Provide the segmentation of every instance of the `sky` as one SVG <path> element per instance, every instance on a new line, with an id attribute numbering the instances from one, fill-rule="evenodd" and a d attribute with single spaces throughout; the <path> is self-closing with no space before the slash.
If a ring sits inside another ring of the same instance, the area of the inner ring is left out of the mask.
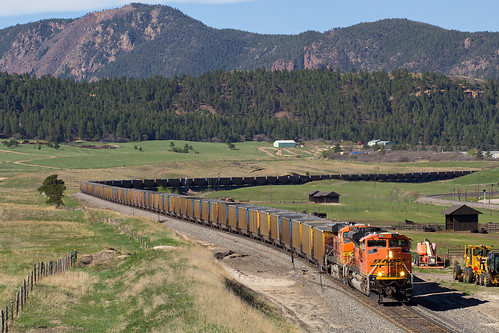
<path id="1" fill-rule="evenodd" d="M 229 28 L 264 34 L 297 34 L 309 30 L 324 32 L 335 28 L 346 27 L 365 22 L 372 22 L 389 18 L 402 18 L 434 25 L 447 29 L 471 32 L 484 31 L 499 32 L 499 0 L 419 0 L 415 1 L 405 0 L 241 0 L 176 0 L 172 1 L 108 0 L 0 0 L 0 29 L 20 24 L 53 18 L 78 18 L 90 12 L 121 7 L 131 2 L 138 2 L 148 4 L 161 4 L 173 7 L 213 28 Z"/>

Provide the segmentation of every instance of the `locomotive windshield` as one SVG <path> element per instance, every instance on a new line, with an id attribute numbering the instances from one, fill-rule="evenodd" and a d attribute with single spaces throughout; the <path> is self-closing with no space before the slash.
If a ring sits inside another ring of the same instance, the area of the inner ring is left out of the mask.
<path id="1" fill-rule="evenodd" d="M 390 243 L 389 247 L 408 247 L 409 245 L 409 241 L 406 239 L 390 239 L 389 243 Z"/>
<path id="2" fill-rule="evenodd" d="M 367 242 L 367 246 L 370 247 L 386 247 L 386 240 L 368 240 Z"/>

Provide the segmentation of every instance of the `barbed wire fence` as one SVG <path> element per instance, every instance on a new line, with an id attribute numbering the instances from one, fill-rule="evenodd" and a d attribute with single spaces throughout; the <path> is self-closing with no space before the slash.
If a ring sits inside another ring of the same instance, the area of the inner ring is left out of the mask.
<path id="1" fill-rule="evenodd" d="M 21 283 L 20 287 L 15 296 L 5 307 L 6 308 L 0 310 L 1 318 L 0 333 L 6 333 L 9 331 L 9 327 L 24 309 L 29 298 L 38 282 L 45 277 L 62 274 L 70 269 L 76 263 L 77 255 L 77 251 L 73 250 L 71 253 L 63 258 L 57 260 L 46 262 L 43 261 L 33 265 L 33 269 Z"/>

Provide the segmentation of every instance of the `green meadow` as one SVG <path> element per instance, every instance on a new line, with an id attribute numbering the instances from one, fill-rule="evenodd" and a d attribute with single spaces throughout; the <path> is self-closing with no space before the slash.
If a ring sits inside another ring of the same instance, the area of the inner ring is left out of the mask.
<path id="1" fill-rule="evenodd" d="M 302 212 L 300 211 L 327 213 L 328 218 L 336 220 L 354 221 L 382 225 L 395 225 L 399 223 L 405 223 L 405 219 L 424 224 L 444 224 L 444 216 L 440 213 L 449 207 L 417 203 L 417 200 L 420 196 L 455 192 L 458 184 L 462 189 L 466 188 L 470 191 L 476 187 L 475 180 L 481 172 L 454 180 L 423 183 L 357 182 L 349 182 L 329 180 L 309 183 L 301 185 L 279 185 L 243 188 L 228 191 L 214 192 L 204 195 L 204 197 L 214 198 L 227 197 L 240 201 L 258 202 L 262 205 Z M 340 195 L 340 204 L 315 204 L 308 202 L 308 192 L 317 191 L 334 191 Z M 482 213 L 479 218 L 480 223 L 493 222 L 499 223 L 499 210 L 479 209 Z M 483 171 L 490 179 L 494 176 L 499 180 L 499 168 Z M 470 201 L 477 200 L 470 197 Z"/>
<path id="2" fill-rule="evenodd" d="M 257 150 L 257 143 L 247 143 L 237 144 L 242 149 L 230 150 L 225 144 L 199 143 L 180 141 L 148 141 L 137 143 L 124 143 L 106 145 L 112 148 L 101 148 L 107 144 L 82 142 L 69 145 L 61 145 L 59 149 L 50 148 L 45 145 L 41 145 L 41 149 L 37 150 L 38 145 L 21 145 L 9 148 L 0 148 L 0 159 L 4 164 L 4 170 L 30 170 L 42 167 L 51 168 L 86 169 L 91 168 L 107 168 L 114 167 L 155 164 L 161 163 L 204 160 L 226 158 L 228 153 L 224 151 L 229 149 L 233 160 L 263 157 L 266 156 Z M 174 142 L 175 147 L 182 148 L 188 143 L 194 149 L 188 153 L 175 153 L 170 151 L 170 142 Z M 87 148 L 83 146 L 94 146 L 98 148 Z"/>
<path id="3" fill-rule="evenodd" d="M 273 176 L 295 174 L 377 173 L 459 170 L 477 170 L 474 174 L 452 180 L 426 183 L 350 182 L 330 180 L 297 185 L 264 186 L 195 193 L 206 198 L 231 198 L 289 210 L 327 213 L 328 218 L 390 226 L 396 225 L 408 219 L 418 223 L 444 223 L 442 211 L 449 207 L 417 203 L 417 198 L 426 195 L 489 189 L 499 181 L 499 161 L 419 161 L 412 163 L 361 163 L 355 160 L 325 160 L 320 158 L 321 143 L 308 143 L 305 147 L 286 150 L 274 149 L 270 143 L 247 142 L 234 144 L 236 149 L 231 149 L 224 143 L 204 143 L 180 141 L 148 141 L 124 143 L 99 143 L 77 142 L 54 149 L 44 145 L 20 145 L 13 147 L 0 146 L 0 307 L 8 304 L 35 263 L 62 258 L 75 248 L 83 255 L 113 248 L 120 256 L 94 265 L 77 267 L 66 275 L 45 279 L 36 288 L 24 312 L 15 320 L 13 331 L 28 332 L 41 328 L 59 332 L 89 331 L 98 332 L 164 331 L 173 326 L 182 331 L 244 332 L 249 322 L 265 332 L 295 331 L 294 327 L 279 317 L 274 310 L 264 313 L 246 304 L 224 286 L 224 273 L 208 252 L 198 248 L 179 238 L 153 220 L 136 218 L 85 206 L 70 194 L 77 192 L 81 180 L 235 176 Z M 460 248 L 469 243 L 499 244 L 499 234 L 442 233 L 403 232 L 416 242 L 428 237 L 442 250 Z M 45 198 L 36 191 L 45 177 L 57 173 L 68 187 L 65 199 L 66 206 L 60 209 L 45 205 Z M 341 195 L 339 204 L 308 204 L 308 193 L 315 190 L 336 192 Z M 171 251 L 145 250 L 126 231 L 132 230 L 152 246 L 171 246 Z M 479 218 L 480 223 L 499 222 L 499 210 L 478 209 L 484 213 Z M 171 142 L 179 149 L 189 146 L 189 153 L 171 152 Z M 244 319 L 237 323 L 231 319 L 242 314 Z M 214 303 L 215 298 L 225 302 Z"/>

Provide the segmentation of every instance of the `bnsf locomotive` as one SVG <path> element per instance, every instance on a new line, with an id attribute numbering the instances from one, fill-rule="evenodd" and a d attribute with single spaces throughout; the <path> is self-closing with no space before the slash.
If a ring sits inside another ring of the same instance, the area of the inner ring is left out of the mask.
<path id="1" fill-rule="evenodd" d="M 112 186 L 91 182 L 81 182 L 80 190 L 85 193 L 118 203 L 156 212 L 247 236 L 283 249 L 307 259 L 343 282 L 367 295 L 376 297 L 379 302 L 408 301 L 412 294 L 412 283 L 410 239 L 404 235 L 388 232 L 376 227 L 348 222 L 338 222 L 305 214 L 253 205 L 190 197 L 174 194 Z"/>

